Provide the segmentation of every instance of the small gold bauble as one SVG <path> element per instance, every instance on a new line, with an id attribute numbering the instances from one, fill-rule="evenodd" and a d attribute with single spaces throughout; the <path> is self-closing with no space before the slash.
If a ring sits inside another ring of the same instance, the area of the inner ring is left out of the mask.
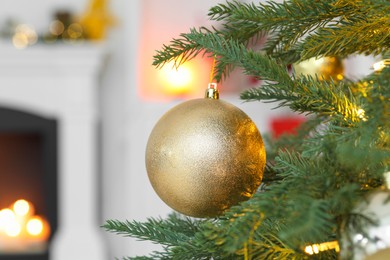
<path id="1" fill-rule="evenodd" d="M 320 80 L 330 80 L 331 78 L 336 81 L 338 80 L 342 80 L 344 76 L 344 69 L 343 62 L 340 58 L 336 57 L 324 57 L 319 59 L 313 58 L 309 59 L 293 65 L 294 71 L 297 76 L 301 75 L 309 75 L 313 77 L 317 75 Z"/>
<path id="2" fill-rule="evenodd" d="M 196 217 L 212 217 L 220 215 L 225 210 L 234 205 L 251 197 L 260 185 L 265 165 L 265 150 L 261 135 L 252 120 L 240 109 L 226 102 L 211 98 L 189 100 L 178 105 L 170 110 L 158 121 L 149 138 L 146 150 L 146 165 L 148 176 L 153 187 L 162 200 L 172 208 L 186 215 Z"/>

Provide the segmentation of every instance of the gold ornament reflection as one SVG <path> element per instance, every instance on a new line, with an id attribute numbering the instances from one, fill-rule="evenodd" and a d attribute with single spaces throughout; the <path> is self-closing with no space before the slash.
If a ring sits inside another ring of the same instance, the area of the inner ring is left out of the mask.
<path id="1" fill-rule="evenodd" d="M 146 151 L 146 166 L 149 178 L 153 187 L 162 200 L 172 208 L 186 215 L 197 217 L 216 217 L 232 206 L 251 197 L 260 185 L 265 165 L 265 150 L 262 138 L 253 121 L 242 111 L 229 103 L 217 99 L 205 98 L 187 101 L 178 105 L 170 110 L 158 121 L 149 138 Z"/>
<path id="2" fill-rule="evenodd" d="M 309 59 L 293 65 L 294 70 L 296 75 L 299 77 L 300 74 L 308 76 L 309 75 L 313 77 L 317 76 L 321 80 L 328 80 L 332 79 L 336 81 L 344 79 L 344 69 L 343 62 L 340 58 L 336 57 L 323 57 L 318 59 L 314 58 Z"/>

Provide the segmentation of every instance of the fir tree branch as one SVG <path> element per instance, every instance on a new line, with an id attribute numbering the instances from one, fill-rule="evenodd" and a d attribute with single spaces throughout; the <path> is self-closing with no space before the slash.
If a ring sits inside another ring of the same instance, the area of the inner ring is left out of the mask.
<path id="1" fill-rule="evenodd" d="M 296 134 L 283 134 L 277 138 L 275 138 L 266 133 L 263 135 L 263 139 L 266 145 L 267 151 L 267 161 L 273 162 L 275 158 L 278 154 L 280 150 L 288 150 L 292 151 L 301 152 L 307 147 L 305 145 L 309 139 L 310 140 L 315 133 L 317 133 L 319 127 L 326 121 L 327 117 L 315 117 L 306 117 L 304 122 L 302 122 L 296 130 Z"/>
<path id="2" fill-rule="evenodd" d="M 211 20 L 219 21 L 223 21 L 221 29 L 214 29 L 214 31 L 224 35 L 226 39 L 233 38 L 231 39 L 239 40 L 243 43 L 247 43 L 252 37 L 257 36 L 256 38 L 264 36 L 266 30 L 260 27 L 257 21 L 258 19 L 256 10 L 257 10 L 256 6 L 252 4 L 245 4 L 235 1 L 231 2 L 226 2 L 226 4 L 220 4 L 211 8 L 208 14 Z"/>
<path id="3" fill-rule="evenodd" d="M 174 59 L 176 66 L 180 66 L 184 62 L 191 59 L 205 51 L 209 55 L 226 56 L 221 47 L 226 42 L 233 40 L 244 45 L 255 35 L 261 35 L 267 32 L 274 32 L 270 36 L 265 50 L 269 54 L 279 58 L 283 57 L 287 63 L 316 56 L 333 54 L 343 56 L 353 53 L 360 53 L 364 52 L 381 53 L 389 44 L 388 16 L 377 19 L 378 15 L 373 13 L 372 8 L 363 3 L 356 3 L 352 1 L 324 1 L 303 0 L 281 3 L 272 3 L 255 5 L 236 2 L 229 2 L 217 6 L 210 9 L 209 15 L 212 19 L 223 22 L 224 28 L 211 30 L 203 27 L 198 31 L 192 29 L 190 33 L 181 34 L 181 38 L 175 39 L 168 45 L 164 45 L 162 50 L 155 55 L 153 65 L 159 67 Z M 225 69 L 231 69 L 230 65 L 242 65 L 236 59 L 230 63 L 225 58 L 225 62 L 219 61 L 218 70 L 216 80 L 219 81 L 229 73 Z M 388 6 L 383 3 L 376 3 L 377 5 L 382 4 L 378 9 L 390 10 Z M 253 70 L 248 70 L 244 68 L 247 74 L 252 74 Z M 212 40 L 210 35 L 217 35 L 216 39 Z M 209 44 L 217 44 L 218 48 L 215 48 Z M 372 35 L 372 39 L 366 35 Z M 352 44 L 357 41 L 360 44 Z"/>
<path id="4" fill-rule="evenodd" d="M 153 251 L 149 256 L 142 256 L 128 257 L 124 257 L 123 260 L 153 260 L 157 259 L 164 260 L 168 260 L 172 259 L 172 255 L 171 255 L 169 247 L 166 247 L 164 252 Z"/>
<path id="5" fill-rule="evenodd" d="M 281 57 L 281 53 L 287 54 L 287 59 L 290 63 L 300 59 L 298 53 L 303 51 L 304 55 L 302 60 L 314 56 L 318 56 L 322 52 L 315 52 L 314 46 L 317 48 L 325 48 L 329 46 L 329 42 L 321 44 L 318 47 L 314 42 L 311 46 L 307 41 L 299 43 L 300 39 L 315 32 L 320 28 L 324 28 L 323 30 L 331 31 L 339 25 L 354 24 L 358 21 L 366 23 L 367 17 L 372 16 L 372 8 L 367 7 L 367 3 L 357 3 L 353 1 L 294 1 L 279 3 L 270 2 L 266 4 L 245 4 L 234 1 L 224 4 L 220 4 L 210 9 L 209 15 L 212 20 L 222 21 L 223 29 L 217 31 L 227 38 L 239 39 L 246 43 L 253 36 L 266 33 L 271 32 L 265 48 L 268 54 L 272 54 L 277 57 Z M 341 46 L 348 47 L 350 53 L 359 51 L 341 43 L 347 39 L 355 39 L 344 37 L 353 32 L 360 32 L 360 30 L 348 30 L 356 28 L 345 28 L 345 34 L 338 32 L 338 39 L 334 41 L 334 46 L 340 47 Z M 371 27 L 375 30 L 375 27 L 384 29 L 384 35 L 388 34 L 387 18 L 382 18 L 387 22 L 381 26 L 380 21 L 375 20 Z M 374 11 L 388 7 L 383 4 Z M 321 37 L 314 37 L 314 39 L 324 40 Z M 376 43 L 377 41 L 373 41 L 367 40 L 367 42 Z M 381 34 L 377 31 L 375 31 L 377 36 Z M 365 31 L 359 35 L 365 36 Z M 370 35 L 374 31 L 370 29 Z M 379 15 L 375 14 L 374 19 Z M 360 51 L 365 47 L 361 46 Z M 385 10 L 383 14 L 388 14 Z M 382 46 L 386 46 L 385 42 Z"/>
<path id="6" fill-rule="evenodd" d="M 280 84 L 285 84 L 289 85 L 292 82 L 285 68 L 281 68 L 277 61 L 264 56 L 254 51 L 246 49 L 246 46 L 236 40 L 230 39 L 225 39 L 221 34 L 204 33 L 200 30 L 192 29 L 190 33 L 186 34 L 182 34 L 182 39 L 174 39 L 172 46 L 164 46 L 163 50 L 156 55 L 154 65 L 164 64 L 166 62 L 176 59 L 177 64 L 179 64 L 194 57 L 195 53 L 199 53 L 201 49 L 208 53 L 212 53 L 219 58 L 217 63 L 215 77 L 217 81 L 220 81 L 222 77 L 226 76 L 226 65 L 229 64 L 242 67 L 248 75 L 261 75 L 262 78 L 266 80 L 273 80 L 277 79 Z M 184 46 L 191 46 L 193 49 L 184 48 Z M 182 46 L 182 49 L 176 46 Z"/>
<path id="7" fill-rule="evenodd" d="M 173 39 L 169 45 L 163 45 L 162 50 L 157 51 L 152 64 L 158 68 L 163 66 L 167 63 L 171 61 L 175 61 L 175 66 L 178 67 L 186 61 L 190 60 L 200 54 L 202 50 L 202 46 L 199 44 L 190 40 L 188 36 L 190 34 L 186 34 L 182 33 L 181 38 Z"/>
<path id="8" fill-rule="evenodd" d="M 387 17 L 374 17 L 369 20 L 366 19 L 352 22 L 341 22 L 334 26 L 322 28 L 315 33 L 307 37 L 303 42 L 304 48 L 302 48 L 302 59 L 310 58 L 310 57 L 322 55 L 323 56 L 333 55 L 343 57 L 353 54 L 365 54 L 369 53 L 375 55 L 381 54 L 390 44 L 390 15 Z"/>
<path id="9" fill-rule="evenodd" d="M 346 123 L 351 124 L 361 120 L 359 113 L 360 106 L 357 101 L 350 92 L 348 88 L 344 88 L 337 85 L 332 81 L 320 81 L 309 76 L 302 76 L 289 84 L 290 85 L 285 85 L 273 83 L 263 85 L 262 87 L 247 90 L 241 93 L 241 99 L 248 101 L 264 101 L 262 100 L 273 102 L 278 101 L 278 107 L 286 106 L 290 107 L 293 111 L 304 113 L 315 113 L 321 116 L 338 116 L 346 121 Z"/>
<path id="10" fill-rule="evenodd" d="M 173 246 L 189 239 L 197 232 L 199 223 L 187 217 L 183 218 L 178 217 L 178 215 L 173 213 L 167 219 L 163 220 L 164 219 L 149 218 L 146 222 L 130 221 L 109 220 L 102 226 L 108 231 L 123 235 L 137 238 L 143 240 L 149 240 L 167 246 Z"/>

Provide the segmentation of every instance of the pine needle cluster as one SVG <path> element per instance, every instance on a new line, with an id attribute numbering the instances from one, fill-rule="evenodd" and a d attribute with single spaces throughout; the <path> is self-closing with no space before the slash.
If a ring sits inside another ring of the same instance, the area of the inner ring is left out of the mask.
<path id="1" fill-rule="evenodd" d="M 390 2 L 382 0 L 334 0 L 328 1 L 306 0 L 292 0 L 281 3 L 256 3 L 249 4 L 232 1 L 212 7 L 208 14 L 211 20 L 219 21 L 220 27 L 192 29 L 163 47 L 154 57 L 154 65 L 159 67 L 173 60 L 178 66 L 200 54 L 217 58 L 215 80 L 220 81 L 227 77 L 233 68 L 240 67 L 245 74 L 263 78 L 265 83 L 260 87 L 243 91 L 241 99 L 248 101 L 277 102 L 277 107 L 288 107 L 293 110 L 310 116 L 296 135 L 283 137 L 276 140 L 267 138 L 267 164 L 261 189 L 249 200 L 233 207 L 217 219 L 193 219 L 173 213 L 166 219 L 152 218 L 145 222 L 109 220 L 103 227 L 110 231 L 144 240 L 149 240 L 164 246 L 164 250 L 144 257 L 136 257 L 131 259 L 338 259 L 340 252 L 332 249 L 309 256 L 304 250 L 305 246 L 330 241 L 337 241 L 343 249 L 342 236 L 349 232 L 349 227 L 359 230 L 368 221 L 357 221 L 353 211 L 357 204 L 366 198 L 368 193 L 385 186 L 384 173 L 390 171 L 390 65 L 358 81 L 344 80 L 340 81 L 328 80 L 302 75 L 290 75 L 286 69 L 289 64 L 298 63 L 311 57 L 335 56 L 343 58 L 353 54 L 377 55 L 384 59 L 390 59 Z M 268 38 L 261 50 L 251 48 L 263 37 Z"/>

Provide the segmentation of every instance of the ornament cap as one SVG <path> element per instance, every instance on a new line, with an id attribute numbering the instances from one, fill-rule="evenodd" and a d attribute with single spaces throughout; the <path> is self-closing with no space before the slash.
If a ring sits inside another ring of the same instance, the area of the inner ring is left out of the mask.
<path id="1" fill-rule="evenodd" d="M 215 83 L 209 83 L 205 93 L 205 98 L 210 99 L 219 99 L 219 93 L 217 88 L 217 84 Z"/>

